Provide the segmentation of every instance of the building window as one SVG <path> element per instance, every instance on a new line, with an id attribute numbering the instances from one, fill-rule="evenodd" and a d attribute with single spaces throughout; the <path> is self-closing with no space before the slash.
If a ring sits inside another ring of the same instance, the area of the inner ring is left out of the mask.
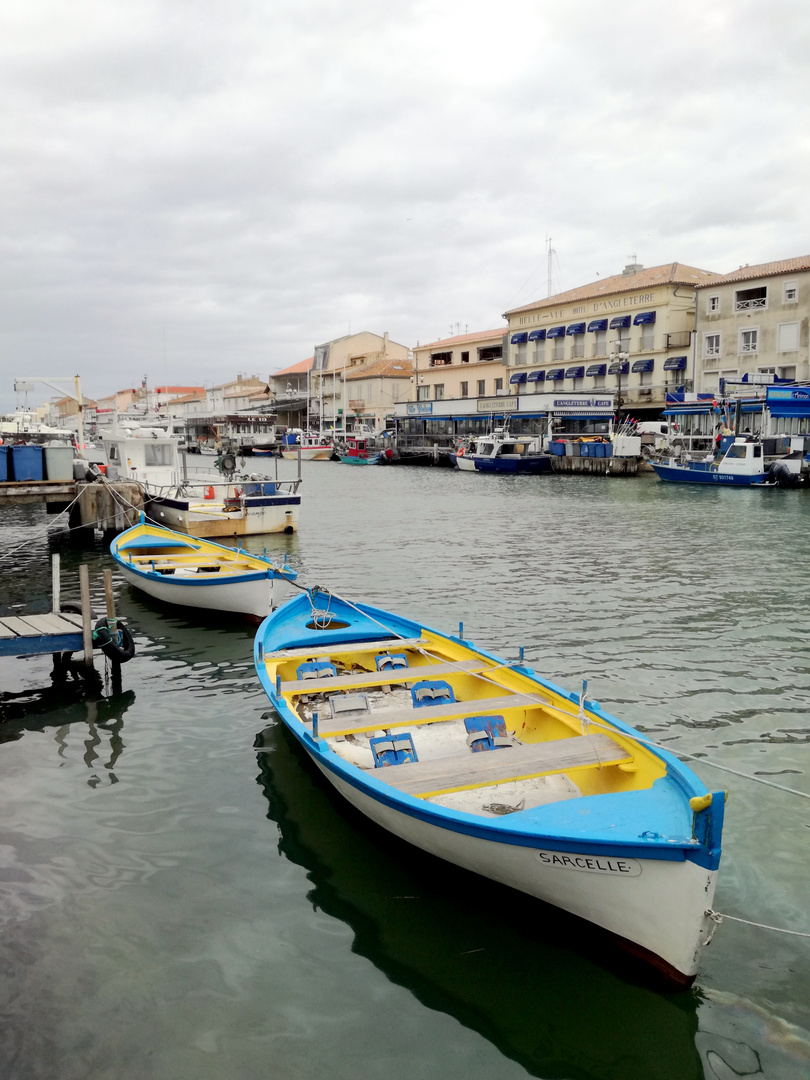
<path id="1" fill-rule="evenodd" d="M 544 340 L 539 340 L 535 342 L 535 357 L 533 363 L 536 364 L 540 364 L 544 362 L 545 342 Z"/>
<path id="2" fill-rule="evenodd" d="M 434 399 L 438 401 L 444 399 L 444 384 L 436 384 L 434 387 Z"/>
<path id="3" fill-rule="evenodd" d="M 605 375 L 599 375 L 592 377 L 594 378 L 593 387 L 596 390 L 604 389 L 606 384 L 606 380 Z"/>
<path id="4" fill-rule="evenodd" d="M 584 357 L 584 347 L 585 339 L 584 335 L 573 335 L 572 351 L 571 356 L 574 358 L 580 358 Z"/>
<path id="5" fill-rule="evenodd" d="M 452 362 L 452 352 L 441 352 L 441 353 L 430 354 L 429 365 L 430 367 L 450 365 Z"/>
<path id="6" fill-rule="evenodd" d="M 494 381 L 494 390 L 496 394 L 503 390 L 503 378 L 496 378 Z"/>
<path id="7" fill-rule="evenodd" d="M 799 322 L 789 323 L 779 324 L 778 329 L 778 341 L 777 352 L 794 352 L 798 351 L 799 345 Z"/>
<path id="8" fill-rule="evenodd" d="M 796 282 L 788 282 L 784 284 L 783 291 L 783 302 L 787 304 L 798 303 L 798 288 Z"/>
<path id="9" fill-rule="evenodd" d="M 515 357 L 515 364 L 521 366 L 527 364 L 527 344 L 524 342 L 518 345 Z"/>
<path id="10" fill-rule="evenodd" d="M 756 354 L 758 351 L 758 328 L 752 328 L 740 331 L 739 347 L 738 352 L 741 354 Z"/>
<path id="11" fill-rule="evenodd" d="M 719 313 L 720 309 L 720 296 L 715 294 L 707 297 L 706 310 L 708 314 Z"/>
<path id="12" fill-rule="evenodd" d="M 784 379 L 794 381 L 796 380 L 796 365 L 781 367 L 778 370 L 778 377 Z"/>
<path id="13" fill-rule="evenodd" d="M 425 401 L 430 399 L 430 386 L 419 386 L 417 392 L 417 401 Z"/>
<path id="14" fill-rule="evenodd" d="M 565 340 L 563 336 L 554 337 L 554 345 L 553 360 L 562 360 L 564 357 L 564 350 Z"/>
<path id="15" fill-rule="evenodd" d="M 461 386 L 460 393 L 462 398 L 468 397 L 468 382 L 464 381 L 465 382 L 461 382 Z"/>
<path id="16" fill-rule="evenodd" d="M 607 355 L 607 330 L 599 330 L 594 333 L 594 345 L 593 356 L 602 356 Z"/>
<path id="17" fill-rule="evenodd" d="M 486 392 L 485 387 L 485 380 L 482 379 L 477 381 L 477 396 L 485 396 Z"/>
<path id="18" fill-rule="evenodd" d="M 703 354 L 704 358 L 720 357 L 720 333 L 708 333 L 703 335 Z"/>
<path id="19" fill-rule="evenodd" d="M 641 351 L 648 351 L 653 349 L 655 324 L 642 324 L 641 345 Z"/>
<path id="20" fill-rule="evenodd" d="M 478 359 L 480 362 L 498 359 L 502 359 L 503 355 L 503 349 L 501 345 L 482 348 L 479 348 L 478 353 Z"/>
<path id="21" fill-rule="evenodd" d="M 735 291 L 735 311 L 739 312 L 753 310 L 758 310 L 767 308 L 767 288 L 763 286 Z"/>

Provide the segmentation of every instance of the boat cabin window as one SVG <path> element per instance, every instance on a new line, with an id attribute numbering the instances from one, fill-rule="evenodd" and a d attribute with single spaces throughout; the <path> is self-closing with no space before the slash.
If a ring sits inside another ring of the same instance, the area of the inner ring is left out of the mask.
<path id="1" fill-rule="evenodd" d="M 487 456 L 492 454 L 494 447 L 494 443 L 484 442 L 480 442 L 478 448 L 477 453 L 484 456 Z"/>
<path id="2" fill-rule="evenodd" d="M 172 448 L 170 444 L 144 442 L 144 464 L 147 466 L 170 466 L 173 464 L 172 455 Z"/>
<path id="3" fill-rule="evenodd" d="M 753 455 L 756 459 L 762 457 L 762 446 L 757 444 L 758 445 L 754 445 L 753 451 Z"/>
<path id="4" fill-rule="evenodd" d="M 110 463 L 119 463 L 121 459 L 118 445 L 114 443 L 110 443 L 108 451 L 108 459 Z"/>
<path id="5" fill-rule="evenodd" d="M 745 458 L 746 454 L 746 444 L 734 444 L 728 449 L 727 457 L 732 458 Z"/>

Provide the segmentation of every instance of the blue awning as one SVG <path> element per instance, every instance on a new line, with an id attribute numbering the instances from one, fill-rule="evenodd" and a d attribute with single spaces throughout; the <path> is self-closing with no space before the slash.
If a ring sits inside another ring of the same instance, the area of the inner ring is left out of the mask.
<path id="1" fill-rule="evenodd" d="M 713 407 L 708 405 L 685 404 L 677 408 L 673 408 L 665 409 L 662 414 L 664 416 L 707 415 L 713 412 Z"/>
<path id="2" fill-rule="evenodd" d="M 564 378 L 564 372 L 563 368 L 557 368 L 546 371 L 546 381 L 553 380 L 558 380 Z"/>
<path id="3" fill-rule="evenodd" d="M 510 384 L 521 384 L 526 382 L 527 378 L 527 372 L 514 372 L 510 377 Z"/>
<path id="4" fill-rule="evenodd" d="M 631 315 L 621 315 L 613 318 L 610 323 L 610 329 L 629 327 L 630 325 Z"/>
<path id="5" fill-rule="evenodd" d="M 565 325 L 551 327 L 547 331 L 547 338 L 552 338 L 561 337 L 565 335 Z"/>
<path id="6" fill-rule="evenodd" d="M 522 333 L 516 333 L 512 335 L 511 340 L 511 344 L 519 344 L 527 342 L 528 335 L 527 331 Z"/>
<path id="7" fill-rule="evenodd" d="M 636 314 L 633 320 L 633 325 L 653 324 L 656 320 L 656 311 L 651 311 L 649 312 L 644 312 Z"/>
<path id="8" fill-rule="evenodd" d="M 608 369 L 608 374 L 614 375 L 615 374 L 629 374 L 629 361 L 619 362 L 621 361 L 614 361 Z"/>
<path id="9" fill-rule="evenodd" d="M 580 378 L 584 376 L 584 365 L 582 365 L 569 367 L 565 373 L 565 378 Z"/>
<path id="10" fill-rule="evenodd" d="M 545 379 L 545 372 L 542 370 L 538 371 L 533 371 L 528 374 L 528 381 L 533 382 L 543 382 Z"/>
<path id="11" fill-rule="evenodd" d="M 595 364 L 591 365 L 587 368 L 586 375 L 587 377 L 602 376 L 606 374 L 607 366 L 604 362 L 600 364 Z"/>
<path id="12" fill-rule="evenodd" d="M 687 365 L 687 357 L 685 356 L 667 358 L 664 363 L 663 368 L 666 371 L 674 371 L 685 370 Z"/>
<path id="13" fill-rule="evenodd" d="M 581 322 L 577 323 L 571 324 L 567 327 L 566 334 L 569 336 L 577 335 L 585 333 L 585 322 Z"/>
<path id="14" fill-rule="evenodd" d="M 608 322 L 607 318 L 593 320 L 588 324 L 587 331 L 592 332 L 607 330 Z"/>
<path id="15" fill-rule="evenodd" d="M 528 335 L 528 341 L 540 341 L 545 340 L 546 334 L 545 329 L 537 329 L 532 331 Z"/>
<path id="16" fill-rule="evenodd" d="M 632 372 L 636 373 L 641 372 L 648 372 L 653 370 L 654 366 L 654 359 L 644 359 L 635 361 L 632 366 Z"/>

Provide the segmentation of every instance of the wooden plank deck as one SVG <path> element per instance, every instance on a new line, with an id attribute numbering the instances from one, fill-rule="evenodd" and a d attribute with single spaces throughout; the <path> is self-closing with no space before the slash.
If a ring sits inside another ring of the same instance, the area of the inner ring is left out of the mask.
<path id="1" fill-rule="evenodd" d="M 337 718 L 319 716 L 318 733 L 322 737 L 362 733 L 372 730 L 382 730 L 398 727 L 419 726 L 439 720 L 459 719 L 470 716 L 500 714 L 507 709 L 541 707 L 547 700 L 539 695 L 525 694 L 508 694 L 500 697 L 486 698 L 414 708 L 409 706 L 375 710 L 367 714 L 356 713 Z"/>
<path id="2" fill-rule="evenodd" d="M 424 796 L 468 788 L 488 786 L 586 767 L 624 764 L 632 761 L 632 755 L 607 735 L 596 734 L 588 736 L 576 736 L 539 744 L 520 745 L 472 754 L 402 764 L 374 771 L 376 777 L 405 794 Z"/>
<path id="3" fill-rule="evenodd" d="M 56 612 L 37 615 L 31 614 L 23 616 L 0 616 L 0 655 L 11 656 L 33 655 L 60 652 L 78 651 L 83 649 L 81 615 Z"/>
<path id="4" fill-rule="evenodd" d="M 352 653 L 402 651 L 411 648 L 419 648 L 434 644 L 428 639 L 423 637 L 404 639 L 392 638 L 334 645 L 313 643 L 311 647 L 303 647 L 266 653 L 264 658 L 267 663 L 291 659 L 302 659 L 323 657 Z"/>
<path id="5" fill-rule="evenodd" d="M 457 673 L 466 674 L 483 672 L 492 665 L 490 661 L 474 659 L 424 665 L 405 668 L 392 668 L 382 671 L 366 671 L 344 675 L 285 681 L 281 683 L 281 693 L 305 694 L 404 683 Z"/>

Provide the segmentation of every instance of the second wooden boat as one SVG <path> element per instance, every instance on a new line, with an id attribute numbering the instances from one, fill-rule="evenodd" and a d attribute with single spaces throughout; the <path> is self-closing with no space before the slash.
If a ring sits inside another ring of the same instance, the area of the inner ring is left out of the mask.
<path id="1" fill-rule="evenodd" d="M 295 571 L 286 566 L 280 567 L 266 557 L 178 533 L 146 521 L 142 513 L 140 523 L 116 536 L 111 545 L 111 554 L 126 580 L 149 596 L 173 605 L 264 618 L 277 605 L 290 598 L 294 590 Z"/>

